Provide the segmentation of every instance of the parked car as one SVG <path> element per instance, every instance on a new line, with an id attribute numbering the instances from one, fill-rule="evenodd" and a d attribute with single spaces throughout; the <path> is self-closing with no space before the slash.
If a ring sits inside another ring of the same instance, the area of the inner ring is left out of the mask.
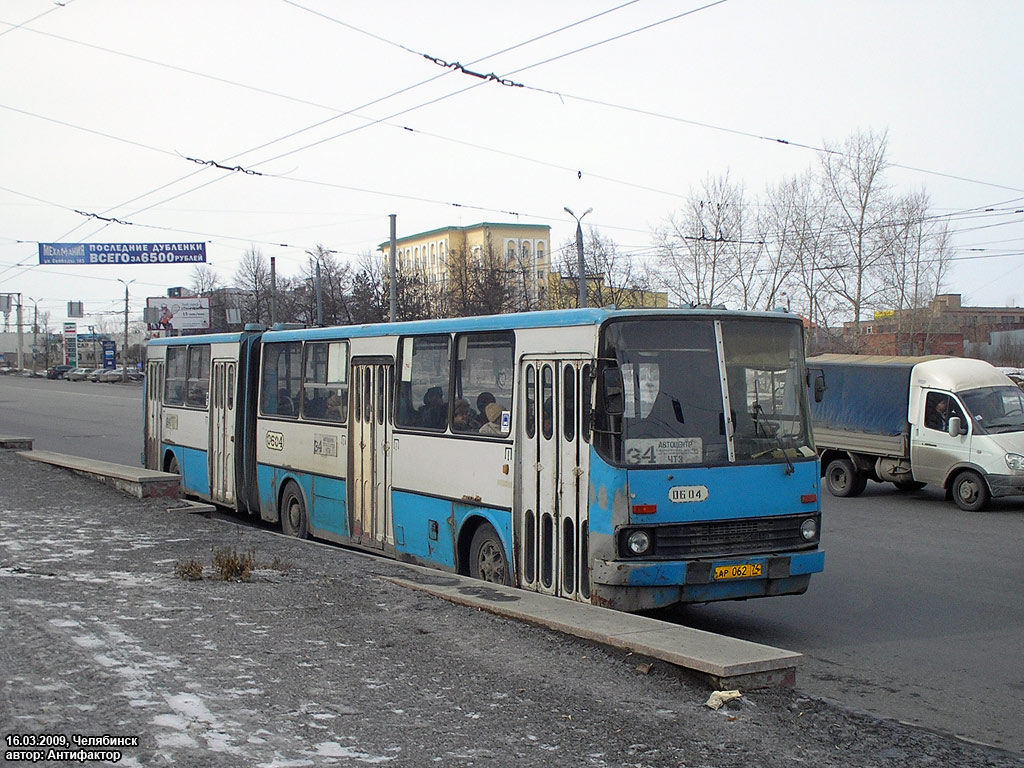
<path id="1" fill-rule="evenodd" d="M 73 370 L 73 366 L 67 365 L 56 365 L 47 369 L 46 374 L 46 378 L 51 379 L 63 379 L 69 371 Z"/>
<path id="2" fill-rule="evenodd" d="M 85 379 L 92 369 L 82 367 L 78 367 L 67 372 L 66 378 L 71 381 L 80 381 Z"/>
<path id="3" fill-rule="evenodd" d="M 101 375 L 107 370 L 101 367 L 97 368 L 91 369 L 85 378 L 90 381 L 97 382 L 101 380 Z"/>
<path id="4" fill-rule="evenodd" d="M 125 379 L 124 368 L 115 368 L 104 371 L 99 380 L 103 382 L 119 382 Z M 141 381 L 143 377 L 142 372 L 129 368 L 127 372 L 127 381 L 132 382 Z"/>

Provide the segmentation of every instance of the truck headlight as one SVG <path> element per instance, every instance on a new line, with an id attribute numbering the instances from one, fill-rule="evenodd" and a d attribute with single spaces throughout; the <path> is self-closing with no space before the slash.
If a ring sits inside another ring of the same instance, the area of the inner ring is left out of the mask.
<path id="1" fill-rule="evenodd" d="M 1024 455 L 1016 453 L 1007 453 L 1005 456 L 1005 463 L 1010 470 L 1017 471 L 1024 471 Z"/>
<path id="2" fill-rule="evenodd" d="M 801 536 L 807 541 L 813 541 L 817 538 L 818 532 L 818 525 L 816 519 L 812 518 L 808 518 L 803 521 L 800 527 Z"/>
<path id="3" fill-rule="evenodd" d="M 651 544 L 651 539 L 649 534 L 645 531 L 641 530 L 637 530 L 629 534 L 626 540 L 627 547 L 632 555 L 641 555 L 645 554 L 649 551 Z"/>

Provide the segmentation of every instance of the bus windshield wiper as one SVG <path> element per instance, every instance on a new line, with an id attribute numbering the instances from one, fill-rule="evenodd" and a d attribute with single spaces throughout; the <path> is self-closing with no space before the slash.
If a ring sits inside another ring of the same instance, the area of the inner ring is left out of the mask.
<path id="1" fill-rule="evenodd" d="M 768 431 L 767 416 L 759 401 L 755 399 L 753 416 L 755 424 L 755 435 L 758 428 L 763 430 L 764 436 L 770 438 L 775 444 L 781 452 L 786 462 L 786 474 L 790 475 L 795 472 L 795 468 L 777 431 Z M 764 418 L 765 424 L 762 426 L 759 416 Z"/>

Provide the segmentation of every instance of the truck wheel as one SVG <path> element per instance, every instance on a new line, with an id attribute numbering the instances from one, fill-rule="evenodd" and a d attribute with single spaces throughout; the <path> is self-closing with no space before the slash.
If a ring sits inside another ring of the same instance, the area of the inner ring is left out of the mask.
<path id="1" fill-rule="evenodd" d="M 854 468 L 853 462 L 845 458 L 839 458 L 832 461 L 828 464 L 825 475 L 826 485 L 832 495 L 838 497 L 851 497 L 859 495 L 866 488 L 866 478 Z"/>
<path id="2" fill-rule="evenodd" d="M 911 491 L 918 490 L 925 487 L 926 483 L 918 481 L 894 481 L 894 486 L 901 491 Z"/>
<path id="3" fill-rule="evenodd" d="M 952 492 L 953 498 L 958 506 L 965 511 L 982 511 L 987 505 L 990 498 L 990 492 L 984 479 L 976 472 L 972 470 L 966 470 L 959 474 L 953 482 Z"/>

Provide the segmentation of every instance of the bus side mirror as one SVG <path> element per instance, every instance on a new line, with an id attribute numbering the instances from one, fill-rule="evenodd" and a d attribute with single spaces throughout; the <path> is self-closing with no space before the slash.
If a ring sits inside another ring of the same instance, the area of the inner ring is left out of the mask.
<path id="1" fill-rule="evenodd" d="M 967 433 L 966 427 L 962 424 L 961 418 L 958 416 L 950 416 L 947 426 L 949 435 L 953 437 L 957 437 Z"/>
<path id="2" fill-rule="evenodd" d="M 603 395 L 603 402 L 605 413 L 610 416 L 621 416 L 625 409 L 623 385 L 620 369 L 616 367 L 607 367 L 601 371 L 601 380 Z"/>

